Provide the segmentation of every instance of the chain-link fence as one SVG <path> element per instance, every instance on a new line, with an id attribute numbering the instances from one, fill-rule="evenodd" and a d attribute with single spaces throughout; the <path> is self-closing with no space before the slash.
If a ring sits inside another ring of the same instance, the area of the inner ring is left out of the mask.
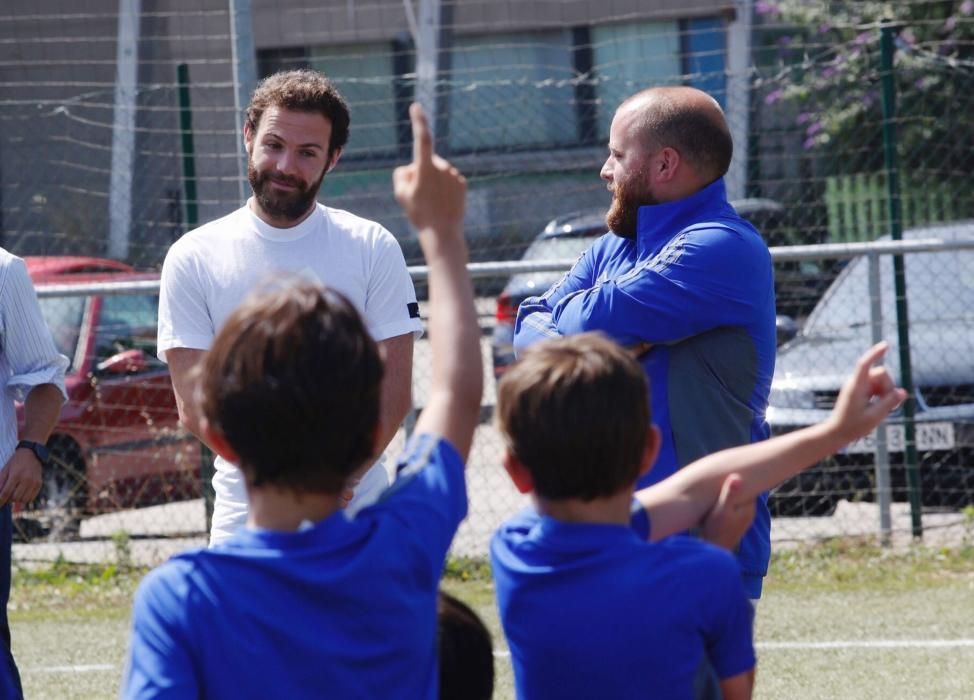
<path id="1" fill-rule="evenodd" d="M 957 511 L 974 503 L 974 469 L 970 468 L 974 438 L 974 371 L 969 360 L 974 340 L 974 221 L 911 230 L 906 241 L 774 248 L 777 263 L 828 263 L 840 271 L 800 330 L 784 322 L 780 326 L 778 366 L 767 418 L 777 434 L 825 420 L 858 355 L 878 338 L 893 341 L 887 361 L 895 376 L 901 376 L 892 253 L 904 254 L 908 280 L 909 332 L 914 382 L 916 461 L 910 466 L 905 448 L 906 420 L 901 410 L 881 430 L 779 487 L 770 495 L 776 540 L 810 540 L 847 535 L 909 537 L 913 529 L 909 500 L 915 490 L 920 522 L 935 541 L 963 531 L 965 517 Z M 158 299 L 158 276 L 117 271 L 89 273 L 86 284 L 38 284 L 41 306 L 59 347 L 71 360 L 68 382 L 70 404 L 50 443 L 57 465 L 46 473 L 41 497 L 16 517 L 22 538 L 36 543 L 69 542 L 76 558 L 112 557 L 118 532 L 139 538 L 134 545 L 140 561 L 156 561 L 190 542 L 204 542 L 207 526 L 200 444 L 179 429 L 167 368 L 155 358 L 155 329 Z M 510 321 L 503 296 L 478 298 L 485 380 L 482 414 L 468 468 L 470 512 L 453 546 L 457 555 L 484 556 L 492 530 L 526 503 L 502 469 L 503 442 L 492 424 L 496 379 L 507 365 Z M 472 265 L 474 276 L 517 273 L 515 280 L 561 273 L 570 261 L 552 258 L 536 261 Z M 425 405 L 430 373 L 428 342 L 420 338 L 415 351 L 413 397 L 417 411 Z M 389 448 L 393 454 L 404 445 L 405 429 Z M 23 550 L 24 556 L 45 556 L 43 547 Z M 911 468 L 919 475 L 912 491 L 907 475 Z M 426 270 L 414 267 L 413 276 L 422 281 Z"/>
<path id="2" fill-rule="evenodd" d="M 966 179 L 972 168 L 973 11 L 969 2 L 885 2 L 711 1 L 639 3 L 554 2 L 406 1 L 212 0 L 102 0 L 37 4 L 14 0 L 0 10 L 0 124 L 0 209 L 4 245 L 22 254 L 78 254 L 121 258 L 141 269 L 158 266 L 172 241 L 187 229 L 235 209 L 248 192 L 240 131 L 242 116 L 236 95 L 255 79 L 282 68 L 313 66 L 331 76 L 352 107 L 352 134 L 340 166 L 324 180 L 323 200 L 382 222 L 398 236 L 410 262 L 419 260 L 415 239 L 391 197 L 388 174 L 410 152 L 407 106 L 423 86 L 417 67 L 424 49 L 410 34 L 407 7 L 430 4 L 438 8 L 434 84 L 438 149 L 458 163 L 470 179 L 468 231 L 475 260 L 516 259 L 548 220 L 574 211 L 607 207 L 609 197 L 597 176 L 614 110 L 623 97 L 649 85 L 684 83 L 710 91 L 724 105 L 737 147 L 727 186 L 733 200 L 745 200 L 773 245 L 871 239 L 889 230 L 890 169 L 883 157 L 889 144 L 898 158 L 899 202 L 906 227 L 974 216 Z M 895 37 L 885 70 L 880 38 L 883 17 Z M 891 87 L 896 111 L 883 118 L 885 87 Z M 256 61 L 233 60 L 248 45 Z M 236 5 L 253 8 L 241 18 Z"/>
<path id="3" fill-rule="evenodd" d="M 170 244 L 188 229 L 234 210 L 248 192 L 241 135 L 241 94 L 258 78 L 282 68 L 311 66 L 328 74 L 351 103 L 351 138 L 339 166 L 324 179 L 321 200 L 383 223 L 398 238 L 410 263 L 420 262 L 416 239 L 391 196 L 390 170 L 409 155 L 408 103 L 423 96 L 434 113 L 438 148 L 469 176 L 467 231 L 474 261 L 573 259 L 603 228 L 609 196 L 598 177 L 614 109 L 625 96 L 653 84 L 689 84 L 709 91 L 724 107 L 735 142 L 735 157 L 726 181 L 734 205 L 776 246 L 871 241 L 885 235 L 953 240 L 971 235 L 974 201 L 967 180 L 974 169 L 974 2 L 669 1 L 521 1 L 99 0 L 38 3 L 10 0 L 0 12 L 0 244 L 21 256 L 40 256 L 32 265 L 64 265 L 91 282 L 142 283 L 142 291 L 61 297 L 39 271 L 34 276 L 59 347 L 71 358 L 78 411 L 67 417 L 52 445 L 61 467 L 45 487 L 42 518 L 19 518 L 28 539 L 109 539 L 116 530 L 139 536 L 200 537 L 206 526 L 200 496 L 199 447 L 179 433 L 165 369 L 154 355 L 155 283 L 149 270 L 157 270 Z M 916 429 L 888 428 L 889 484 L 877 481 L 875 446 L 866 442 L 783 487 L 773 500 L 779 538 L 918 530 L 905 502 L 912 492 L 928 538 L 942 516 L 929 508 L 956 511 L 972 503 L 966 418 L 974 383 L 964 372 L 973 268 L 959 251 L 908 254 L 903 292 L 886 253 L 879 260 L 883 338 L 902 341 L 896 320 L 909 314 L 909 358 L 895 348 L 889 355 L 894 368 L 910 359 Z M 806 257 L 792 252 L 775 260 L 780 335 L 800 335 L 781 350 L 769 418 L 776 431 L 804 425 L 827 409 L 853 356 L 872 340 L 868 263 L 821 251 Z M 502 266 L 479 278 L 487 383 L 485 419 L 493 404 L 493 368 L 510 360 L 510 328 L 519 298 L 548 286 L 557 273 L 517 274 Z M 486 419 L 471 464 L 472 515 L 456 542 L 458 552 L 480 552 L 494 523 L 522 503 L 498 466 L 499 442 Z M 419 341 L 413 392 L 420 407 L 430 372 Z M 900 447 L 912 434 L 917 456 Z M 886 517 L 877 490 L 893 502 Z M 65 254 L 93 259 L 54 262 Z M 142 519 L 117 514 L 137 507 Z"/>

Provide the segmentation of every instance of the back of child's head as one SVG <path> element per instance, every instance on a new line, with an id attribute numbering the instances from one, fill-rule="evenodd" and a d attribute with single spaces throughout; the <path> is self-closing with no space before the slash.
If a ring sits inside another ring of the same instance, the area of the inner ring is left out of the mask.
<path id="1" fill-rule="evenodd" d="M 296 278 L 249 296 L 228 318 L 198 369 L 198 401 L 202 415 L 238 455 L 241 468 L 250 486 L 269 485 L 299 491 L 339 493 L 350 474 L 372 458 L 379 416 L 380 386 L 384 369 L 379 353 L 358 312 L 342 294 Z"/>
<path id="2" fill-rule="evenodd" d="M 498 387 L 497 398 L 498 424 L 510 450 L 531 475 L 535 494 L 551 500 L 568 499 L 590 500 L 610 496 L 636 483 L 642 465 L 650 420 L 648 384 L 643 370 L 630 353 L 599 333 L 587 333 L 540 343 L 528 349 L 522 358 L 508 369 Z"/>
<path id="3" fill-rule="evenodd" d="M 466 604 L 441 590 L 438 599 L 438 621 L 440 684 L 439 700 L 488 700 L 492 697 L 494 685 L 494 672 L 493 651 L 491 635 L 478 615 Z"/>

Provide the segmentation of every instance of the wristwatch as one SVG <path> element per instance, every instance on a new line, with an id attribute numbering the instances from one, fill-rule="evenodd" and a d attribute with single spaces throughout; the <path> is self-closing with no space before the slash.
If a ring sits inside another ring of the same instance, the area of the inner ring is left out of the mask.
<path id="1" fill-rule="evenodd" d="M 17 443 L 16 449 L 28 449 L 32 451 L 37 459 L 43 467 L 49 466 L 51 456 L 50 451 L 46 445 L 38 442 L 27 440 L 22 440 Z"/>

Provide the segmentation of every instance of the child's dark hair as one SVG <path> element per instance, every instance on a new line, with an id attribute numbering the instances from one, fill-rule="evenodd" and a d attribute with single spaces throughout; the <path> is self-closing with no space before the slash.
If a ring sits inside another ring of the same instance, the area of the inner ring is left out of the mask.
<path id="1" fill-rule="evenodd" d="M 383 367 L 379 352 L 354 306 L 339 293 L 302 280 L 290 280 L 269 291 L 251 295 L 228 318 L 198 369 L 198 398 L 202 415 L 239 456 L 241 469 L 250 485 L 273 485 L 298 491 L 340 492 L 349 476 L 373 456 L 379 409 Z"/>
<path id="2" fill-rule="evenodd" d="M 440 589 L 438 597 L 439 663 L 440 671 L 440 700 L 488 700 L 492 697 L 494 685 L 493 649 L 491 635 L 480 618 L 469 606 Z"/>
<path id="3" fill-rule="evenodd" d="M 574 498 L 589 500 L 609 496 L 636 483 L 644 455 L 650 420 L 648 383 L 643 370 L 630 353 L 600 334 L 588 333 L 544 342 L 529 349 L 519 361 L 508 369 L 497 389 L 497 422 L 510 450 L 532 476 L 534 491 L 540 496 L 553 500 Z"/>

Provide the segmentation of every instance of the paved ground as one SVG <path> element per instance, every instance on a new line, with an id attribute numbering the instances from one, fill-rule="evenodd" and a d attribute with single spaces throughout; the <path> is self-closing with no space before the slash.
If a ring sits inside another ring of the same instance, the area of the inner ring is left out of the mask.
<path id="1" fill-rule="evenodd" d="M 115 561 L 120 547 L 112 537 L 121 531 L 128 535 L 126 554 L 135 563 L 153 565 L 186 548 L 205 545 L 205 513 L 202 499 L 92 517 L 82 522 L 78 542 L 15 544 L 14 558 L 25 563 L 51 561 L 60 555 L 69 560 L 82 562 Z M 483 424 L 478 428 L 468 468 L 468 482 L 470 494 L 470 511 L 455 540 L 454 552 L 464 555 L 484 555 L 490 534 L 500 522 L 525 504 L 527 500 L 516 492 L 500 465 L 502 442 L 490 422 L 495 398 L 495 390 L 488 335 L 493 321 L 493 299 L 479 299 L 477 303 L 485 333 L 481 346 L 484 373 Z M 415 405 L 422 406 L 426 402 L 430 373 L 429 341 L 423 337 L 415 345 L 413 395 Z M 403 430 L 388 448 L 393 455 L 401 450 L 405 437 Z"/>
<path id="2" fill-rule="evenodd" d="M 126 555 L 135 563 L 153 565 L 186 548 L 205 545 L 205 513 L 202 499 L 96 516 L 81 522 L 80 534 L 81 542 L 14 544 L 14 557 L 21 562 L 54 561 L 59 555 L 71 561 L 88 562 L 115 561 L 119 555 L 116 533 L 123 532 L 128 535 Z M 490 534 L 502 520 L 522 507 L 527 500 L 516 492 L 500 465 L 501 440 L 491 425 L 480 425 L 467 471 L 470 496 L 469 518 L 462 524 L 454 543 L 454 552 L 461 555 L 484 556 Z"/>
<path id="3" fill-rule="evenodd" d="M 69 561 L 86 562 L 114 562 L 121 556 L 120 546 L 112 538 L 113 533 L 124 531 L 129 535 L 125 555 L 137 564 L 154 565 L 187 548 L 205 545 L 203 503 L 198 500 L 89 519 L 85 524 L 81 541 L 60 543 L 14 544 L 14 555 L 17 561 L 27 564 L 52 561 L 61 556 Z M 485 556 L 490 534 L 502 520 L 523 506 L 526 501 L 509 486 L 505 475 L 472 468 L 468 480 L 471 496 L 470 513 L 454 541 L 453 552 L 458 555 Z M 834 516 L 828 517 L 776 519 L 773 525 L 773 540 L 776 546 L 787 546 L 841 537 L 872 537 L 878 534 L 878 507 L 872 504 L 841 501 Z M 974 539 L 974 525 L 960 513 L 925 513 L 923 543 L 934 546 L 949 546 Z M 912 540 L 909 510 L 907 504 L 894 504 L 892 539 L 894 546 L 904 546 Z M 194 535 L 166 535 L 167 531 L 183 533 L 195 524 L 198 532 Z"/>

